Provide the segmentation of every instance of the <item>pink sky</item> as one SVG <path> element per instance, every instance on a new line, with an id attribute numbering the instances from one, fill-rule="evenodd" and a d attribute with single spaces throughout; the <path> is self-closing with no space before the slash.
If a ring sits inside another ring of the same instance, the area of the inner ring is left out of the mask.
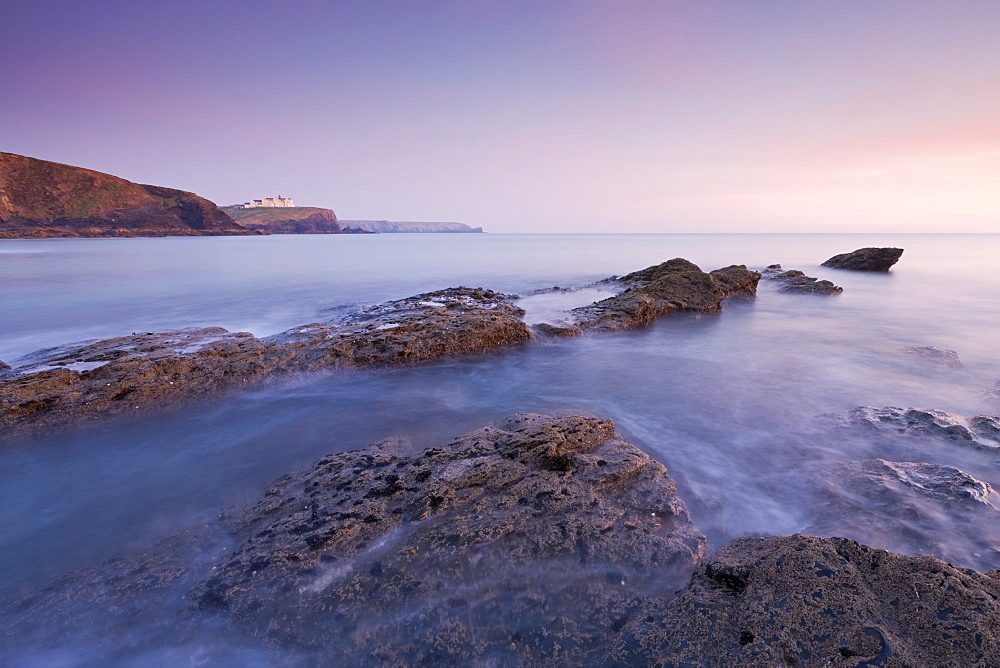
<path id="1" fill-rule="evenodd" d="M 756 231 L 1000 231 L 1000 2 L 816 2 L 782 0 L 727 2 L 515 2 L 248 2 L 85 3 L 14 0 L 5 29 L 8 54 L 0 65 L 0 85 L 8 92 L 0 109 L 0 150 L 99 169 L 130 179 L 192 190 L 222 204 L 281 193 L 303 204 L 334 208 L 341 218 L 460 221 L 496 232 L 622 231 L 633 232 Z"/>

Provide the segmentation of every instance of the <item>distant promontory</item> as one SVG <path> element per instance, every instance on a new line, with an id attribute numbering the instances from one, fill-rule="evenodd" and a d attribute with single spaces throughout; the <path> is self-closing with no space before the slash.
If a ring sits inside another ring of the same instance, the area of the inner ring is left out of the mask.
<path id="1" fill-rule="evenodd" d="M 0 238 L 95 237 L 238 235 L 261 234 L 242 227 L 212 202 L 193 193 L 159 186 L 137 184 L 115 176 L 83 168 L 7 153 L 0 152 Z"/>
<path id="2" fill-rule="evenodd" d="M 371 220 L 340 220 L 341 224 L 373 232 L 386 233 L 415 233 L 419 232 L 438 233 L 483 233 L 482 227 L 471 227 L 465 224 L 456 222 L 422 222 Z"/>
<path id="3" fill-rule="evenodd" d="M 224 207 L 223 211 L 248 229 L 261 231 L 270 234 L 332 234 L 371 233 L 370 231 L 348 226 L 341 226 L 333 210 L 319 207 L 260 206 L 251 208 L 239 207 Z"/>

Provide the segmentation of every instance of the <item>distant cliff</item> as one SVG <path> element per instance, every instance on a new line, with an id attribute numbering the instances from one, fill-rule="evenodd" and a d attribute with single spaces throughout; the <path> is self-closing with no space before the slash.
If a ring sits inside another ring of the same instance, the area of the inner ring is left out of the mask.
<path id="1" fill-rule="evenodd" d="M 224 206 L 223 211 L 248 229 L 264 231 L 270 234 L 325 234 L 368 233 L 364 230 L 347 227 L 341 227 L 333 210 L 315 207 L 262 207 L 247 209 Z"/>
<path id="2" fill-rule="evenodd" d="M 474 228 L 462 223 L 452 222 L 418 222 L 358 220 L 341 220 L 341 224 L 374 232 L 387 233 L 405 233 L 422 232 L 445 233 L 482 233 L 483 229 L 479 227 Z"/>
<path id="3" fill-rule="evenodd" d="M 8 153 L 0 153 L 0 238 L 235 235 L 261 234 L 238 225 L 212 202 L 192 193 L 163 187 L 136 184 L 121 178 L 91 170 Z"/>

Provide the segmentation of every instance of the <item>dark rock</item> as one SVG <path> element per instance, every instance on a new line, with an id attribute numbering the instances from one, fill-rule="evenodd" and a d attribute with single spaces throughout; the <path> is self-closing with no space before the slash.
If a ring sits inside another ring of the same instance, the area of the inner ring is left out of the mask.
<path id="1" fill-rule="evenodd" d="M 0 373 L 2 373 L 6 371 L 11 369 L 12 368 L 1 360 L 0 361 Z"/>
<path id="2" fill-rule="evenodd" d="M 955 351 L 934 346 L 912 346 L 905 349 L 906 353 L 920 358 L 924 361 L 937 366 L 953 369 L 959 369 L 963 366 L 961 361 L 957 352 Z"/>
<path id="3" fill-rule="evenodd" d="M 828 414 L 821 417 L 829 426 L 885 435 L 891 437 L 940 439 L 975 447 L 993 450 L 1000 447 L 1000 437 L 988 428 L 996 418 L 981 415 L 975 419 L 975 431 L 972 427 L 972 422 L 947 412 L 934 409 L 860 406 L 844 414 Z"/>
<path id="4" fill-rule="evenodd" d="M 843 293 L 843 288 L 835 285 L 829 281 L 807 276 L 801 270 L 793 270 L 783 271 L 780 264 L 775 264 L 767 267 L 762 273 L 763 277 L 781 282 L 780 290 L 784 292 L 831 295 Z"/>
<path id="5" fill-rule="evenodd" d="M 736 265 L 706 273 L 689 261 L 677 258 L 618 278 L 606 279 L 606 282 L 617 282 L 626 288 L 618 295 L 570 311 L 578 325 L 585 330 L 609 331 L 630 329 L 650 325 L 657 316 L 681 311 L 704 313 L 719 311 L 722 300 L 730 296 L 753 296 L 761 274 Z"/>
<path id="6" fill-rule="evenodd" d="M 901 248 L 863 248 L 855 251 L 834 256 L 822 263 L 822 266 L 843 269 L 866 271 L 876 271 L 887 272 L 899 259 L 903 252 Z"/>
<path id="7" fill-rule="evenodd" d="M 192 193 L 158 186 L 136 184 L 108 174 L 8 153 L 0 153 L 0 238 L 77 237 L 195 235 L 236 235 L 259 234 L 242 228 L 213 203 Z"/>
<path id="8" fill-rule="evenodd" d="M 694 574 L 690 585 L 674 600 L 661 605 L 656 613 L 647 608 L 627 622 L 608 659 L 627 666 L 652 662 L 670 665 L 849 665 L 853 666 L 990 665 L 1000 664 L 1000 575 L 955 568 L 932 557 L 910 557 L 870 548 L 843 538 L 794 537 L 744 538 L 728 543 Z"/>
<path id="9" fill-rule="evenodd" d="M 0 379 L 0 437 L 9 437 L 43 428 L 62 426 L 108 416 L 128 416 L 142 412 L 172 408 L 205 396 L 213 396 L 277 373 L 341 368 L 386 366 L 421 362 L 441 357 L 478 354 L 528 341 L 532 334 L 518 316 L 523 312 L 509 303 L 505 295 L 482 289 L 455 288 L 386 303 L 337 322 L 306 325 L 262 340 L 246 332 L 233 333 L 221 328 L 190 329 L 128 336 L 39 351 Z"/>
<path id="10" fill-rule="evenodd" d="M 546 336 L 553 337 L 572 337 L 582 335 L 583 331 L 581 328 L 573 325 L 563 326 L 546 323 L 542 323 L 534 325 L 534 329 Z"/>
<path id="11" fill-rule="evenodd" d="M 987 416 L 977 416 L 969 419 L 969 426 L 972 432 L 977 436 L 981 438 L 1000 443 L 1000 417 L 994 416 Z"/>

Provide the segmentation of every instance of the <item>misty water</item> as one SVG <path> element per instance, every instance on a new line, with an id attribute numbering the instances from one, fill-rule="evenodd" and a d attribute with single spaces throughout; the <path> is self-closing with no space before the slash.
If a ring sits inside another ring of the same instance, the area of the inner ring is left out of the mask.
<path id="1" fill-rule="evenodd" d="M 151 547 L 158 539 L 209 521 L 230 506 L 256 501 L 272 480 L 331 454 L 399 435 L 425 447 L 515 413 L 576 409 L 613 419 L 624 436 L 666 465 L 713 550 L 736 536 L 803 532 L 836 502 L 862 503 L 831 473 L 839 464 L 876 458 L 952 465 L 992 485 L 1000 484 L 998 454 L 941 441 L 891 441 L 833 433 L 815 417 L 864 405 L 937 408 L 966 417 L 1000 412 L 998 400 L 987 393 L 1000 379 L 1000 272 L 1000 235 L 387 235 L 211 238 L 10 240 L 0 242 L 0 359 L 12 364 L 32 350 L 76 341 L 190 326 L 218 326 L 265 336 L 308 322 L 328 320 L 353 308 L 450 286 L 479 286 L 524 296 L 529 320 L 551 319 L 559 308 L 601 298 L 600 289 L 530 295 L 553 286 L 576 288 L 680 256 L 707 270 L 736 263 L 759 269 L 775 262 L 836 283 L 845 290 L 834 298 L 781 293 L 773 282 L 762 280 L 756 300 L 728 302 L 720 315 L 668 317 L 643 330 L 566 339 L 539 339 L 523 347 L 480 357 L 391 370 L 341 372 L 296 376 L 169 414 L 5 443 L 0 450 L 0 597 L 38 585 L 77 568 Z M 891 523 L 911 523 L 906 532 L 879 532 L 871 521 L 837 520 L 836 533 L 890 550 L 928 554 L 977 570 L 1000 568 L 1000 523 L 954 522 L 947 509 L 914 493 L 908 502 L 926 511 L 912 523 L 894 503 L 870 504 L 864 510 Z M 169 636 L 143 640 L 130 659 L 166 663 L 197 663 L 197 656 L 238 663 L 260 659 L 262 650 L 212 636 L 223 648 L 173 647 Z M 9 661 L 92 661 L 80 639 L 99 612 L 75 629 L 50 629 L 33 645 L 10 651 Z M 840 271 L 818 266 L 831 255 L 867 246 L 903 246 L 903 257 L 889 274 Z M 958 352 L 963 368 L 940 367 L 905 351 L 909 346 L 937 346 Z"/>

